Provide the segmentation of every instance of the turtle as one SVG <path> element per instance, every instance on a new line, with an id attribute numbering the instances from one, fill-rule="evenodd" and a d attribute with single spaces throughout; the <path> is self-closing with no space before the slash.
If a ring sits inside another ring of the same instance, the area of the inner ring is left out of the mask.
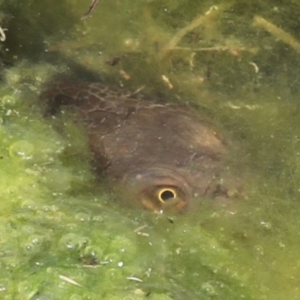
<path id="1" fill-rule="evenodd" d="M 124 193 L 129 202 L 156 212 L 161 212 L 171 209 L 181 212 L 188 210 L 197 197 L 211 199 L 232 197 L 232 189 L 224 184 L 224 179 L 227 173 L 226 158 L 228 154 L 228 144 L 223 135 L 207 118 L 201 117 L 198 111 L 193 107 L 146 96 L 139 92 L 133 93 L 121 87 L 95 82 L 62 82 L 51 84 L 43 94 L 43 98 L 47 99 L 46 116 L 57 116 L 61 110 L 71 110 L 76 116 L 76 120 L 84 128 L 92 158 L 91 164 L 96 173 L 104 175 Z"/>

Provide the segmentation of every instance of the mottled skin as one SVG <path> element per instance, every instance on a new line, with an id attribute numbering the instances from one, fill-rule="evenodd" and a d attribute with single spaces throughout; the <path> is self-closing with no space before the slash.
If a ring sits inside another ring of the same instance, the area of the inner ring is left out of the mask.
<path id="1" fill-rule="evenodd" d="M 50 89 L 43 95 L 49 99 L 47 113 L 51 115 L 57 114 L 62 108 L 71 107 L 78 115 L 85 128 L 96 168 L 98 172 L 103 172 L 116 181 L 119 187 L 125 190 L 128 196 L 132 201 L 136 200 L 145 207 L 158 212 L 170 206 L 180 211 L 187 208 L 195 196 L 204 196 L 208 198 L 227 197 L 227 189 L 221 183 L 224 169 L 223 159 L 227 151 L 226 146 L 223 141 L 210 126 L 197 115 L 192 109 L 174 104 L 161 103 L 149 100 L 142 96 L 126 93 L 120 88 L 113 88 L 97 83 L 78 83 L 68 84 L 62 83 Z"/>

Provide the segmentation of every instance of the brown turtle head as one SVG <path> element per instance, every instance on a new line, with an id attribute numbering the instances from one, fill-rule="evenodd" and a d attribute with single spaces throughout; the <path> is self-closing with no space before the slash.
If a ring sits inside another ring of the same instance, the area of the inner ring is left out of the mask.
<path id="1" fill-rule="evenodd" d="M 162 211 L 172 209 L 176 211 L 183 211 L 189 207 L 194 197 L 204 197 L 210 199 L 231 197 L 232 191 L 227 188 L 229 180 L 226 174 L 228 168 L 224 159 L 228 152 L 228 144 L 218 130 L 204 117 L 200 117 L 196 111 L 189 107 L 175 104 L 163 103 L 124 93 L 118 89 L 112 89 L 97 83 L 92 84 L 80 83 L 73 85 L 61 85 L 47 93 L 46 97 L 50 99 L 48 110 L 51 116 L 60 110 L 60 106 L 69 106 L 78 116 L 78 120 L 85 129 L 93 159 L 93 167 L 97 173 L 106 175 L 114 183 L 116 188 L 128 193 L 128 203 L 140 203 L 143 207 L 156 211 Z"/>

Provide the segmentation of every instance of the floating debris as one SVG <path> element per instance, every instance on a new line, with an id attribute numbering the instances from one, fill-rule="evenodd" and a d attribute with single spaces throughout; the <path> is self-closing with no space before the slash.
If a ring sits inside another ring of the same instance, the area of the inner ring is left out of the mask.
<path id="1" fill-rule="evenodd" d="M 5 31 L 9 30 L 7 29 L 3 29 L 0 25 L 0 41 L 3 42 L 6 40 L 6 36 Z"/>
<path id="2" fill-rule="evenodd" d="M 144 232 L 140 231 L 147 227 L 147 225 L 142 225 L 144 226 L 141 226 L 135 229 L 134 232 L 138 234 L 137 235 L 148 237 L 149 237 L 149 233 Z"/>
<path id="3" fill-rule="evenodd" d="M 255 73 L 259 73 L 259 68 L 256 63 L 252 62 L 249 62 L 249 65 L 252 65 L 254 68 Z"/>
<path id="4" fill-rule="evenodd" d="M 174 86 L 173 85 L 168 77 L 164 75 L 161 76 L 163 81 L 167 86 L 169 89 L 173 89 Z"/>

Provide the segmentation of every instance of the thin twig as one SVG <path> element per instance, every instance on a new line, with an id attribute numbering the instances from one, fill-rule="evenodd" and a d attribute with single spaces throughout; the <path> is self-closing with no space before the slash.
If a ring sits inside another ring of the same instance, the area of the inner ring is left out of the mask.
<path id="1" fill-rule="evenodd" d="M 240 52 L 244 52 L 257 53 L 258 49 L 259 48 L 251 48 L 243 47 L 235 46 L 237 47 L 231 46 L 223 46 L 205 47 L 201 48 L 183 47 L 177 47 L 171 48 L 168 50 L 178 50 L 187 51 L 200 52 L 204 52 L 217 51 L 215 52 L 229 51 L 229 52 L 234 50 L 235 51 Z"/>
<path id="2" fill-rule="evenodd" d="M 217 6 L 213 6 L 203 15 L 201 15 L 197 17 L 192 21 L 185 27 L 178 31 L 162 50 L 163 55 L 164 55 L 170 51 L 170 49 L 174 49 L 176 46 L 185 35 L 193 30 L 198 27 L 202 25 L 207 23 L 219 13 L 219 7 Z"/>
<path id="3" fill-rule="evenodd" d="M 87 12 L 82 16 L 81 20 L 83 20 L 87 18 L 92 12 L 96 7 L 99 1 L 100 0 L 92 0 L 92 2 Z"/>
<path id="4" fill-rule="evenodd" d="M 131 281 L 142 282 L 143 282 L 143 280 L 139 278 L 130 276 L 131 277 L 127 277 L 126 279 Z"/>
<path id="5" fill-rule="evenodd" d="M 69 283 L 77 286 L 81 287 L 83 286 L 74 280 L 68 277 L 63 275 L 59 275 L 59 277 L 60 279 Z"/>
<path id="6" fill-rule="evenodd" d="M 254 24 L 261 27 L 267 31 L 271 34 L 276 38 L 287 44 L 292 47 L 292 48 L 298 52 L 300 52 L 300 43 L 290 34 L 286 32 L 272 23 L 263 18 L 259 16 L 255 16 L 254 19 Z"/>

